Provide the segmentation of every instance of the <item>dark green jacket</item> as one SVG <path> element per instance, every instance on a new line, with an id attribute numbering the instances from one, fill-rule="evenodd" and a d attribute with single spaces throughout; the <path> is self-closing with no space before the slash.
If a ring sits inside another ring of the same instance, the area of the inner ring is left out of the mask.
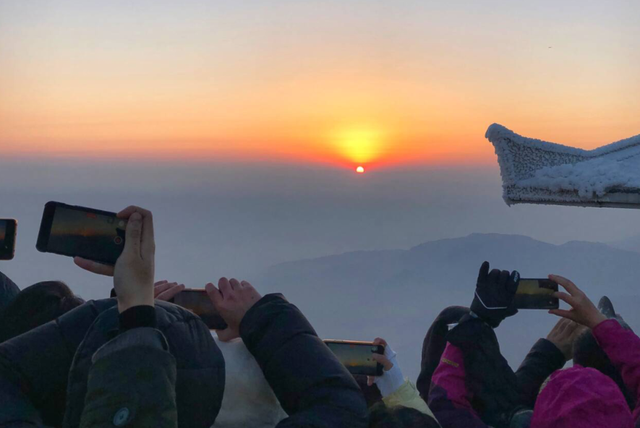
<path id="1" fill-rule="evenodd" d="M 54 427 L 76 428 L 80 426 L 88 396 L 95 397 L 96 389 L 90 394 L 91 376 L 108 376 L 103 369 L 94 367 L 94 358 L 99 350 L 118 335 L 118 312 L 115 298 L 88 302 L 57 319 L 19 336 L 0 344 L 0 426 L 13 428 Z M 169 352 L 175 360 L 176 371 L 175 386 L 178 426 L 186 428 L 210 428 L 220 409 L 224 387 L 224 360 L 208 329 L 200 319 L 186 310 L 175 305 L 156 301 L 156 328 L 165 336 Z M 114 354 L 103 362 L 95 360 L 96 364 L 115 364 L 108 361 L 119 361 L 120 356 Z M 138 404 L 143 405 L 148 395 L 132 403 L 136 413 Z M 145 354 L 140 356 L 140 361 L 152 361 L 152 357 Z M 132 367 L 122 364 L 119 368 L 126 372 Z M 166 361 L 170 356 L 158 351 Z M 99 391 L 104 397 L 108 397 L 108 391 Z M 94 378 L 92 385 L 97 388 L 99 384 Z M 129 394 L 131 390 L 123 389 L 122 394 Z"/>
<path id="2" fill-rule="evenodd" d="M 176 360 L 168 351 L 169 347 L 163 334 L 158 330 L 146 327 L 125 331 L 101 347 L 92 358 L 92 365 L 88 375 L 87 393 L 80 423 L 80 428 L 145 427 L 174 428 L 178 425 L 175 389 L 176 377 Z"/>

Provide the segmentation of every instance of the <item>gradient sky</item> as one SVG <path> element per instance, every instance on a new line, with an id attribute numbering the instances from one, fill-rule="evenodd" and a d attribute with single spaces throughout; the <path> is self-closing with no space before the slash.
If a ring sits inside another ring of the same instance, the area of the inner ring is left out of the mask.
<path id="1" fill-rule="evenodd" d="M 552 1 L 522 2 L 500 1 L 253 1 L 31 1 L 0 2 L 0 146 L 7 157 L 131 158 L 328 163 L 351 168 L 360 163 L 371 167 L 402 164 L 494 164 L 493 147 L 483 138 L 487 126 L 496 121 L 524 135 L 587 148 L 591 148 L 640 133 L 640 45 L 640 2 Z"/>

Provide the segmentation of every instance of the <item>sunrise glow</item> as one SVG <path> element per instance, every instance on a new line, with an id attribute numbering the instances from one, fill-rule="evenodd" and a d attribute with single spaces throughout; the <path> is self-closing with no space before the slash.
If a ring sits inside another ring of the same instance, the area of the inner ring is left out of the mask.
<path id="1" fill-rule="evenodd" d="M 114 158 L 201 161 L 245 161 L 326 164 L 352 170 L 354 165 L 496 165 L 492 146 L 483 138 L 487 126 L 497 121 L 524 135 L 588 149 L 640 133 L 636 94 L 640 92 L 640 64 L 625 60 L 637 57 L 638 38 L 617 28 L 636 28 L 632 3 L 615 9 L 591 5 L 566 16 L 573 23 L 571 37 L 547 15 L 522 14 L 517 6 L 495 7 L 496 12 L 477 20 L 481 1 L 456 8 L 416 2 L 289 2 L 287 12 L 264 1 L 248 7 L 242 2 L 174 2 L 159 0 L 157 7 L 124 7 L 122 2 L 0 2 L 0 128 L 2 156 L 110 159 Z"/>
<path id="2" fill-rule="evenodd" d="M 365 163 L 376 159 L 382 154 L 382 147 L 384 143 L 381 131 L 370 128 L 359 128 L 355 127 L 348 129 L 339 131 L 335 137 L 338 153 L 352 161 L 360 163 Z"/>
<path id="3" fill-rule="evenodd" d="M 362 166 L 358 166 L 356 169 L 356 172 L 360 174 L 364 173 L 365 171 L 363 167 Z"/>

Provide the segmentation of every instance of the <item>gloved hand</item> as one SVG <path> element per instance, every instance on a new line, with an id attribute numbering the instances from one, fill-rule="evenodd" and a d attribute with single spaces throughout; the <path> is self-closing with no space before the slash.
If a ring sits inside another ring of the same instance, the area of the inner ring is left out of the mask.
<path id="1" fill-rule="evenodd" d="M 486 260 L 482 265 L 480 269 L 474 298 L 470 308 L 475 315 L 492 327 L 495 328 L 507 317 L 514 315 L 518 312 L 513 303 L 514 298 L 520 278 L 520 274 L 516 271 L 510 272 L 505 270 L 501 271 L 496 269 L 489 271 L 490 265 Z"/>

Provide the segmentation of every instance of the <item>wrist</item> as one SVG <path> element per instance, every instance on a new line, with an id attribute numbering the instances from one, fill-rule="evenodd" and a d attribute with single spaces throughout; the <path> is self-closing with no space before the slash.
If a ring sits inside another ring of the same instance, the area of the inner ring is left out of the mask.
<path id="1" fill-rule="evenodd" d="M 598 311 L 598 315 L 593 317 L 589 320 L 589 324 L 586 326 L 592 329 L 594 328 L 598 325 L 608 319 L 604 315 L 599 312 Z"/>
<path id="2" fill-rule="evenodd" d="M 118 310 L 120 314 L 127 310 L 133 307 L 138 306 L 148 306 L 155 307 L 155 302 L 152 295 L 151 297 L 145 296 L 127 297 L 117 296 Z"/>
<path id="3" fill-rule="evenodd" d="M 375 383 L 378 387 L 382 396 L 386 397 L 392 394 L 400 388 L 404 384 L 405 380 L 401 370 L 399 366 L 396 363 L 390 370 L 384 371 L 382 376 L 376 378 Z"/>

